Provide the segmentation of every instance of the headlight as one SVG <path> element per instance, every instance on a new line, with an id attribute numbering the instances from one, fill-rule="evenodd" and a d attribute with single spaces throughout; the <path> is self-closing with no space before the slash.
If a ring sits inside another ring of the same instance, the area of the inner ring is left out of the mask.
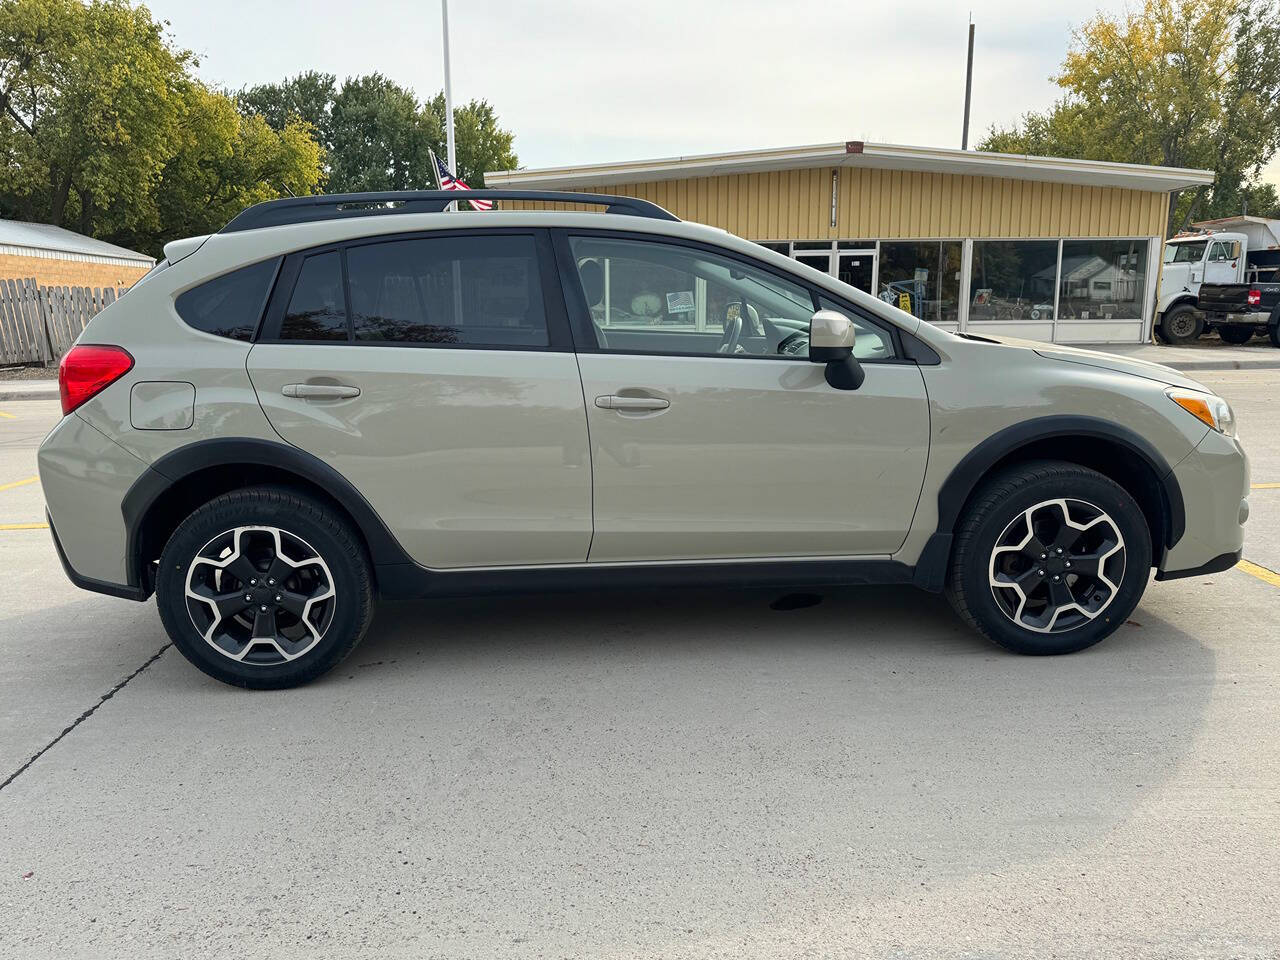
<path id="1" fill-rule="evenodd" d="M 1170 399 L 1209 427 L 1229 437 L 1236 436 L 1236 425 L 1233 411 L 1227 402 L 1218 396 L 1204 392 L 1178 388 L 1169 388 L 1165 393 Z"/>

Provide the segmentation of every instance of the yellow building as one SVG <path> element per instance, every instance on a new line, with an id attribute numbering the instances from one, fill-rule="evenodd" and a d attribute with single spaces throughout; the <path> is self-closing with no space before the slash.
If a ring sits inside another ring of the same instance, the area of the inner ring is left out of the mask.
<path id="1" fill-rule="evenodd" d="M 1213 182 L 1211 171 L 853 142 L 655 160 L 486 173 L 489 188 L 564 190 L 621 194 L 655 201 L 681 218 L 717 226 L 791 256 L 947 328 L 978 333 L 985 331 L 1057 342 L 1136 342 L 1148 339 L 1170 192 Z"/>

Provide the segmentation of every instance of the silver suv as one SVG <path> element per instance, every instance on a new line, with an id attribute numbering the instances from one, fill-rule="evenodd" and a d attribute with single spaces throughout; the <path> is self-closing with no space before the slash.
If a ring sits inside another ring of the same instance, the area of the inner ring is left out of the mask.
<path id="1" fill-rule="evenodd" d="M 54 539 L 69 578 L 84 588 L 143 602 L 154 592 L 167 633 L 194 665 L 226 683 L 269 689 L 310 681 L 339 663 L 365 634 L 375 599 L 630 586 L 904 584 L 947 593 L 961 617 L 996 643 L 1023 654 L 1063 654 L 1098 643 L 1130 615 L 1149 581 L 1224 571 L 1240 558 L 1249 473 L 1226 402 L 1167 367 L 1040 343 L 950 334 L 790 259 L 634 198 L 477 190 L 479 199 L 604 206 L 604 213 L 553 210 L 450 212 L 455 193 L 366 194 L 277 200 L 245 210 L 217 234 L 170 243 L 157 269 L 91 322 L 60 367 L 64 418 L 44 442 L 38 458 Z"/>

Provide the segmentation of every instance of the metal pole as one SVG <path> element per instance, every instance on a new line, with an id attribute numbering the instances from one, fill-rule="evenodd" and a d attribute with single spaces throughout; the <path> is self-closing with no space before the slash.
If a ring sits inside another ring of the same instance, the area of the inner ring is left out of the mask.
<path id="1" fill-rule="evenodd" d="M 454 177 L 459 177 L 459 172 L 456 165 L 456 158 L 452 101 L 449 45 L 448 0 L 442 0 L 443 44 L 444 91 L 446 114 L 447 154 L 447 161 L 449 170 Z"/>
<path id="2" fill-rule="evenodd" d="M 974 40 L 975 25 L 970 19 L 968 34 L 968 46 L 962 139 L 962 150 L 967 150 L 970 119 L 970 109 L 972 86 Z M 447 37 L 446 39 L 446 79 L 447 75 Z"/>

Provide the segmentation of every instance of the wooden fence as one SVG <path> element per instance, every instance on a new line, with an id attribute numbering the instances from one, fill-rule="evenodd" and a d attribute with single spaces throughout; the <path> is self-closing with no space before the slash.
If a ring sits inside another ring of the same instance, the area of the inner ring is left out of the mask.
<path id="1" fill-rule="evenodd" d="M 39 286 L 34 278 L 21 279 L 0 279 L 0 365 L 55 362 L 66 352 L 91 318 L 123 294 L 124 289 L 57 286 Z"/>

